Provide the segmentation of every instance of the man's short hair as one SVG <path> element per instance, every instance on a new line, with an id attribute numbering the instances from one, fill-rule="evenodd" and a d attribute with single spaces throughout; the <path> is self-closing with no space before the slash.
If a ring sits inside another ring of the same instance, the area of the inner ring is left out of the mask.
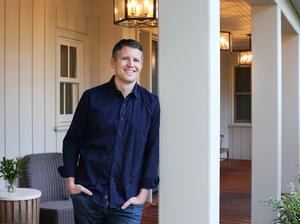
<path id="1" fill-rule="evenodd" d="M 141 44 L 137 41 L 132 39 L 122 39 L 117 43 L 116 43 L 112 51 L 112 58 L 116 59 L 117 56 L 119 52 L 123 47 L 127 46 L 132 48 L 139 49 L 142 53 L 142 57 L 143 55 L 143 48 Z"/>

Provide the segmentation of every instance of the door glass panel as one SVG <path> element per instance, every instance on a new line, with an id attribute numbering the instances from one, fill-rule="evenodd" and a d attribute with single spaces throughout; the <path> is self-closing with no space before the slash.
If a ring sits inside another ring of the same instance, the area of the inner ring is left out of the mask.
<path id="1" fill-rule="evenodd" d="M 70 76 L 71 78 L 75 78 L 77 77 L 77 73 L 76 75 L 77 71 L 76 72 L 77 65 L 77 49 L 74 47 L 70 47 Z"/>
<path id="2" fill-rule="evenodd" d="M 60 76 L 63 77 L 68 77 L 68 46 L 64 45 L 61 45 L 60 50 L 61 54 L 60 55 Z"/>
<path id="3" fill-rule="evenodd" d="M 66 101 L 65 110 L 65 114 L 73 114 L 75 110 L 75 105 L 73 104 L 77 103 L 78 99 L 78 84 L 74 83 L 65 83 L 65 103 Z"/>
<path id="4" fill-rule="evenodd" d="M 60 114 L 64 114 L 64 83 L 60 83 Z"/>

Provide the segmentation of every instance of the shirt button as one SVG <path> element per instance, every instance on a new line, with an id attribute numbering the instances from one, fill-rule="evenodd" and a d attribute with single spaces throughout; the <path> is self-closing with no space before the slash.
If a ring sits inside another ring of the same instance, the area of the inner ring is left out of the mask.
<path id="1" fill-rule="evenodd" d="M 120 148 L 116 147 L 116 151 L 119 151 L 119 149 Z"/>
<path id="2" fill-rule="evenodd" d="M 118 131 L 118 135 L 122 136 L 120 135 L 122 135 L 121 131 Z"/>
<path id="3" fill-rule="evenodd" d="M 112 176 L 111 180 L 114 181 L 114 178 Z"/>
<path id="4" fill-rule="evenodd" d="M 105 199 L 108 199 L 108 195 L 105 195 Z"/>
<path id="5" fill-rule="evenodd" d="M 120 117 L 121 121 L 125 120 L 124 119 L 124 117 Z"/>

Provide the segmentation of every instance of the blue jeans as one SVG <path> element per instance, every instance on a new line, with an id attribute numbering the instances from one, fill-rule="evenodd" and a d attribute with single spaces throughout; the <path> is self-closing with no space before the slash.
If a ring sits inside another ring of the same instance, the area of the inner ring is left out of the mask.
<path id="1" fill-rule="evenodd" d="M 108 208 L 95 202 L 90 196 L 81 193 L 79 194 L 71 195 L 72 200 L 74 209 L 74 216 L 76 224 L 140 224 L 142 216 L 143 209 L 143 205 L 131 205 L 125 209 L 121 209 L 120 207 L 116 208 Z"/>

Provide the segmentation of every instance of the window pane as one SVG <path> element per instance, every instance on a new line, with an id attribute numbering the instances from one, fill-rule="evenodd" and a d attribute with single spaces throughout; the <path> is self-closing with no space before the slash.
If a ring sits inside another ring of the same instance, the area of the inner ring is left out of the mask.
<path id="1" fill-rule="evenodd" d="M 63 77 L 68 77 L 68 46 L 64 45 L 61 45 L 60 50 L 61 51 L 60 56 L 60 76 Z"/>
<path id="2" fill-rule="evenodd" d="M 235 92 L 250 92 L 251 90 L 251 71 L 250 67 L 236 67 L 235 76 Z"/>
<path id="3" fill-rule="evenodd" d="M 64 114 L 64 83 L 60 83 L 60 114 Z"/>
<path id="4" fill-rule="evenodd" d="M 74 83 L 65 83 L 65 87 L 66 89 L 65 94 L 65 99 L 66 105 L 65 114 L 73 114 L 75 111 L 76 105 L 78 101 L 78 84 Z"/>
<path id="5" fill-rule="evenodd" d="M 235 100 L 235 122 L 251 122 L 251 96 L 249 95 L 236 95 Z"/>
<path id="6" fill-rule="evenodd" d="M 70 77 L 72 78 L 76 78 L 77 76 L 77 68 L 76 70 L 77 66 L 77 49 L 74 47 L 70 47 Z"/>

